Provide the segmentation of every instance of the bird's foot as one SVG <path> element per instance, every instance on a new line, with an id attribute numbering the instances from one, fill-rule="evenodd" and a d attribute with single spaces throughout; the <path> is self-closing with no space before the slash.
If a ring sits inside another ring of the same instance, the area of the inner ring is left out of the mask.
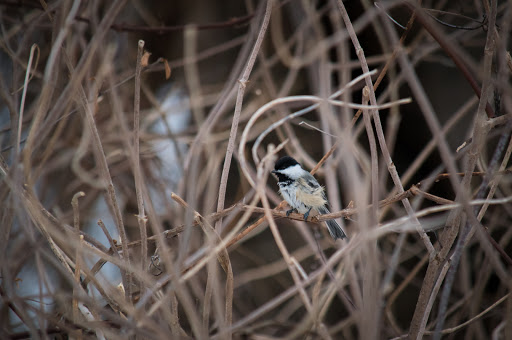
<path id="1" fill-rule="evenodd" d="M 312 208 L 308 208 L 310 209 L 304 214 L 304 220 L 306 221 L 309 216 L 310 212 Z"/>
<path id="2" fill-rule="evenodd" d="M 294 208 L 290 209 L 286 211 L 286 216 L 289 217 L 289 215 L 293 212 L 297 210 Z"/>

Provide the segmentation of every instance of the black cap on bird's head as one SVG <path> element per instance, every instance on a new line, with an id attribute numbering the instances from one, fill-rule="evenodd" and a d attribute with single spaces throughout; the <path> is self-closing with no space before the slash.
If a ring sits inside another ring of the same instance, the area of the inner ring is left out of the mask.
<path id="1" fill-rule="evenodd" d="M 283 170 L 292 166 L 300 164 L 295 160 L 295 159 L 289 156 L 285 156 L 281 158 L 275 163 L 275 167 L 273 173 L 280 170 Z"/>

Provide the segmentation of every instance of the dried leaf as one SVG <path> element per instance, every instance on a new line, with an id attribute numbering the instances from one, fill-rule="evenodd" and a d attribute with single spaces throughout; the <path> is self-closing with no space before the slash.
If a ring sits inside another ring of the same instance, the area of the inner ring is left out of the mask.
<path id="1" fill-rule="evenodd" d="M 141 66 L 143 67 L 147 67 L 149 63 L 149 58 L 151 54 L 150 52 L 146 51 L 145 50 L 141 60 Z"/>
<path id="2" fill-rule="evenodd" d="M 163 59 L 165 71 L 165 76 L 166 80 L 170 78 L 171 74 L 171 69 L 167 60 L 168 59 Z"/>

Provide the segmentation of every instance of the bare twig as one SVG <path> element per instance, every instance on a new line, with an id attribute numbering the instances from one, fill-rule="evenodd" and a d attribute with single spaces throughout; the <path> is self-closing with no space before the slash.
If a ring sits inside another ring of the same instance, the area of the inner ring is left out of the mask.
<path id="1" fill-rule="evenodd" d="M 226 249 L 223 249 L 217 256 L 220 264 L 227 276 L 225 290 L 226 294 L 225 311 L 225 317 L 223 321 L 224 323 L 220 333 L 226 338 L 231 338 L 231 334 L 229 328 L 232 322 L 232 315 L 233 293 L 234 283 L 233 272 L 229 255 Z M 195 210 L 194 213 L 198 219 L 198 222 L 203 229 L 203 230 L 210 240 L 210 241 L 213 246 L 216 242 L 220 243 L 221 240 L 219 235 L 210 223 Z M 189 205 L 180 197 L 173 193 L 171 198 L 176 201 L 185 208 L 190 209 Z"/>
<path id="2" fill-rule="evenodd" d="M 18 159 L 20 147 L 23 118 L 25 104 L 28 87 L 31 76 L 32 63 L 35 51 L 37 51 L 39 56 L 39 49 L 37 45 L 33 44 L 31 48 L 28 62 L 27 67 L 23 89 L 19 112 L 19 116 L 17 125 L 16 138 L 14 157 L 15 161 Z M 35 66 L 37 67 L 37 61 Z"/>
<path id="3" fill-rule="evenodd" d="M 140 162 L 140 156 L 139 137 L 140 131 L 139 127 L 140 123 L 140 94 L 141 72 L 143 67 L 142 63 L 142 59 L 144 52 L 144 41 L 139 39 L 138 46 L 137 59 L 135 77 L 134 104 L 134 117 L 133 140 L 133 164 L 138 213 L 137 218 L 141 240 L 141 259 L 140 257 L 142 271 L 147 269 L 147 229 L 146 227 L 147 219 L 145 215 L 142 182 L 143 178 Z M 143 290 L 143 285 L 140 290 Z"/>
<path id="4" fill-rule="evenodd" d="M 416 20 L 422 24 L 424 28 L 428 31 L 450 57 L 460 70 L 478 97 L 481 98 L 482 91 L 473 76 L 473 73 L 468 68 L 464 62 L 460 57 L 461 52 L 459 50 L 458 46 L 452 41 L 447 41 L 436 27 L 431 24 L 422 9 L 416 7 L 409 1 L 402 2 L 410 9 L 412 14 L 416 16 Z M 494 118 L 495 114 L 491 106 L 487 102 L 485 108 L 488 118 Z M 494 26 L 489 23 L 489 27 L 495 27 Z M 494 31 L 492 28 L 489 30 Z"/>
<path id="5" fill-rule="evenodd" d="M 79 93 L 79 103 L 82 107 L 84 118 L 91 132 L 93 137 L 94 153 L 99 164 L 102 176 L 102 179 L 106 185 L 106 198 L 113 208 L 115 218 L 116 226 L 120 236 L 123 252 L 123 256 L 127 262 L 128 265 L 130 265 L 129 255 L 127 246 L 128 240 L 124 227 L 122 215 L 119 207 L 113 182 L 111 177 L 103 147 L 90 105 L 88 101 L 84 90 L 81 86 Z M 127 273 L 126 278 L 126 295 L 127 297 L 131 296 L 131 274 Z M 72 71 L 72 66 L 68 62 L 68 66 Z"/>
<path id="6" fill-rule="evenodd" d="M 434 334 L 477 339 L 512 337 L 511 259 L 510 255 L 512 210 L 510 116 L 512 101 L 510 46 L 512 2 L 496 2 L 496 26 L 490 22 L 491 0 L 477 1 L 463 13 L 475 19 L 485 13 L 482 29 L 469 31 L 438 25 L 419 1 L 355 1 L 365 10 L 357 11 L 345 1 L 291 2 L 246 1 L 243 9 L 207 1 L 196 7 L 185 2 L 176 7 L 186 25 L 176 22 L 167 5 L 135 0 L 42 2 L 38 5 L 8 0 L 0 0 L 0 46 L 5 60 L 0 79 L 0 203 L 0 245 L 2 282 L 0 296 L 12 318 L 0 318 L 0 338 L 88 337 L 105 338 L 192 338 L 266 337 L 339 339 L 408 337 L 416 339 Z M 325 186 L 332 213 L 303 219 L 303 214 L 287 214 L 269 170 L 277 153 L 292 155 Z M 351 234 L 349 242 L 333 242 L 319 225 L 335 217 Z M 393 25 L 390 16 L 414 9 L 405 32 Z M 491 31 L 496 42 L 491 69 L 483 37 Z M 155 60 L 148 65 L 137 39 L 150 40 Z M 453 10 L 450 1 L 436 3 L 436 14 Z M 468 85 L 472 81 L 483 89 L 481 102 Z M 420 238 L 421 231 L 428 232 L 434 251 Z M 87 193 L 78 206 L 72 195 L 81 191 Z M 494 103 L 495 118 L 489 119 L 487 103 Z M 161 33 L 166 34 L 166 43 L 153 46 Z M 167 64 L 172 70 L 173 79 L 163 79 Z M 433 331 L 443 317 L 449 327 Z M 183 121 L 187 127 L 178 134 L 174 129 Z M 461 259 L 451 285 L 457 257 Z M 467 70 L 460 72 L 456 65 L 460 61 Z M 412 35 L 413 22 L 421 29 Z M 404 94 L 412 99 L 398 101 Z"/>
<path id="7" fill-rule="evenodd" d="M 249 14 L 247 15 L 231 19 L 221 22 L 199 24 L 192 24 L 169 26 L 152 27 L 146 26 L 122 24 L 111 24 L 110 29 L 120 32 L 141 33 L 150 33 L 162 36 L 165 35 L 176 32 L 185 31 L 189 26 L 194 25 L 196 30 L 209 30 L 220 29 L 243 25 L 250 21 L 254 16 L 254 14 Z M 83 22 L 90 23 L 90 19 L 78 16 L 74 19 Z"/>
<path id="8" fill-rule="evenodd" d="M 470 178 L 476 163 L 476 159 L 482 146 L 488 130 L 485 125 L 486 118 L 484 112 L 488 104 L 488 97 L 490 96 L 491 82 L 491 75 L 492 61 L 496 42 L 494 26 L 496 21 L 496 16 L 497 4 L 496 0 L 492 0 L 488 14 L 490 29 L 488 30 L 487 39 L 484 52 L 484 60 L 483 81 L 479 105 L 473 131 L 473 141 L 469 155 L 465 176 L 462 183 L 469 189 Z M 461 231 L 454 252 L 446 280 L 440 299 L 438 314 L 438 322 L 435 329 L 434 340 L 439 340 L 441 337 L 441 330 L 443 330 L 448 302 L 455 276 L 466 239 L 469 234 L 470 226 L 477 227 L 470 222 L 460 224 Z M 487 184 L 485 179 L 481 185 L 480 195 L 483 197 L 485 190 L 487 190 Z M 495 159 L 490 170 L 492 174 L 499 159 Z M 443 279 L 438 279 L 439 283 Z M 471 214 L 470 210 L 467 214 Z M 471 222 L 471 217 L 468 218 Z"/>
<path id="9" fill-rule="evenodd" d="M 265 13 L 258 36 L 241 77 L 238 81 L 239 83 L 236 102 L 228 144 L 222 172 L 219 190 L 219 198 L 217 204 L 217 212 L 223 211 L 224 207 L 227 183 L 232 156 L 234 150 L 240 116 L 242 108 L 243 98 L 248 80 L 255 62 L 269 23 L 273 5 L 273 0 L 267 0 L 267 3 Z M 216 224 L 215 229 L 219 230 L 222 222 L 221 218 Z"/>

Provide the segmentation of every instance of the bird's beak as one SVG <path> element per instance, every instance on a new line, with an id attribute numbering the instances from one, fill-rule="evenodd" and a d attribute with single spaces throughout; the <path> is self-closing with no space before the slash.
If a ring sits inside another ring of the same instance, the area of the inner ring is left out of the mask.
<path id="1" fill-rule="evenodd" d="M 276 174 L 278 172 L 276 170 L 272 170 L 271 173 Z"/>

